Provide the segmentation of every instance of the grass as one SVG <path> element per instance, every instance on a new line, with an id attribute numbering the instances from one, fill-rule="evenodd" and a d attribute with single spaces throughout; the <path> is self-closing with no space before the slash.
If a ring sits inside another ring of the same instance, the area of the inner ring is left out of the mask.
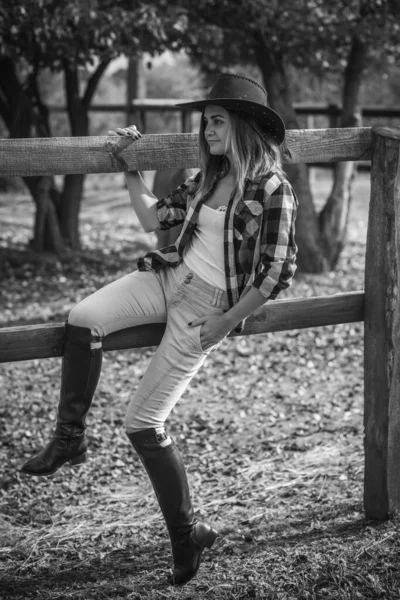
<path id="1" fill-rule="evenodd" d="M 165 585 L 171 558 L 165 529 L 149 483 L 123 432 L 123 417 L 129 397 L 147 365 L 152 349 L 108 353 L 89 422 L 90 460 L 78 470 L 67 466 L 50 478 L 28 478 L 18 472 L 19 465 L 47 440 L 54 422 L 60 369 L 59 359 L 5 364 L 0 369 L 2 438 L 0 444 L 3 468 L 0 497 L 0 598 L 6 600 L 39 599 L 199 599 L 334 600 L 378 599 L 397 600 L 400 596 L 400 542 L 398 517 L 379 523 L 366 520 L 363 509 L 363 327 L 360 323 L 231 339 L 212 355 L 171 416 L 169 429 L 185 456 L 196 512 L 214 524 L 221 534 L 214 548 L 206 554 L 197 579 L 180 590 Z M 7 227 L 2 229 L 2 244 L 24 259 L 5 267 L 1 324 L 61 320 L 77 300 L 133 268 L 135 257 L 155 240 L 140 232 L 118 180 L 89 182 L 82 214 L 82 234 L 86 250 L 82 256 L 64 265 L 51 260 L 40 264 L 27 260 L 23 248 L 29 236 L 33 212 L 27 197 L 0 196 L 0 217 Z M 367 174 L 358 177 L 350 221 L 348 242 L 337 271 L 320 276 L 298 275 L 289 293 L 297 297 L 362 289 L 369 187 Z M 317 172 L 314 181 L 317 200 L 325 197 L 330 184 L 325 173 Z"/>

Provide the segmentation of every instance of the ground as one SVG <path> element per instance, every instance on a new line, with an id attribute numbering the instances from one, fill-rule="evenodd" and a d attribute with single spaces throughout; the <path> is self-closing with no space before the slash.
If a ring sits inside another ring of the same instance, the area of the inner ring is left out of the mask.
<path id="1" fill-rule="evenodd" d="M 314 600 L 398 599 L 400 595 L 400 543 L 398 518 L 382 522 L 366 521 L 363 508 L 363 323 L 343 325 L 229 339 L 209 359 L 174 412 L 168 428 L 185 457 L 196 512 L 216 526 L 221 535 L 213 549 L 207 552 L 197 578 L 181 590 L 166 586 L 166 574 L 172 562 L 165 529 L 149 483 L 122 430 L 125 407 L 150 358 L 152 349 L 108 353 L 89 422 L 90 460 L 79 469 L 66 466 L 50 478 L 30 478 L 18 472 L 19 466 L 48 439 L 54 423 L 60 371 L 60 359 L 36 360 L 0 365 L 0 398 L 2 475 L 0 497 L 0 598 L 5 600 L 118 599 L 221 599 Z M 32 204 L 24 194 L 0 195 L 1 247 L 7 247 L 7 260 L 3 263 L 0 322 L 2 326 L 27 322 L 62 321 L 75 302 L 134 267 L 136 257 L 155 242 L 152 235 L 141 233 L 129 206 L 120 176 L 88 177 L 81 227 L 84 250 L 80 256 L 64 264 L 50 259 L 39 263 L 24 250 L 32 229 Z M 350 221 L 348 243 L 336 271 L 322 276 L 298 274 L 287 296 L 313 296 L 362 289 L 370 177 L 365 173 L 358 175 Z M 328 171 L 316 171 L 312 177 L 317 203 L 324 199 L 329 189 Z"/>

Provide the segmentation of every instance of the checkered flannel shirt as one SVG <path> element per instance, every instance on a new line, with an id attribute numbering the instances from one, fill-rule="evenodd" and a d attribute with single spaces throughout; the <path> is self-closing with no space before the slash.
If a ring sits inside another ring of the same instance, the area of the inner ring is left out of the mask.
<path id="1" fill-rule="evenodd" d="M 226 280 L 226 289 L 230 306 L 236 304 L 241 296 L 253 286 L 260 290 L 266 300 L 275 299 L 279 293 L 290 285 L 296 268 L 295 264 L 297 249 L 294 237 L 298 200 L 289 182 L 276 172 L 270 172 L 253 180 L 248 180 L 242 197 L 237 195 L 229 202 L 225 215 L 224 236 L 224 253 Z M 165 266 L 176 266 L 182 262 L 185 249 L 188 245 L 195 229 L 200 208 L 212 194 L 213 188 L 205 195 L 201 197 L 197 194 L 202 173 L 190 177 L 167 197 L 157 201 L 157 211 L 161 229 L 165 230 L 182 223 L 181 232 L 175 244 L 158 250 L 149 252 L 137 262 L 139 270 L 157 271 Z M 242 325 L 235 330 L 242 330 Z"/>

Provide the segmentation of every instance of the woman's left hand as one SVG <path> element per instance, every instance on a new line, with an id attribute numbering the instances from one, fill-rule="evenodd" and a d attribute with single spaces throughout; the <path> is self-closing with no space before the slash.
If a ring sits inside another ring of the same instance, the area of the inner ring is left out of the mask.
<path id="1" fill-rule="evenodd" d="M 232 328 L 230 323 L 228 324 L 226 319 L 224 319 L 224 314 L 222 311 L 221 315 L 213 315 L 196 318 L 188 325 L 192 327 L 201 326 L 200 337 L 201 345 L 205 350 L 220 342 L 223 338 L 227 336 Z"/>
<path id="2" fill-rule="evenodd" d="M 123 128 L 117 128 L 114 130 L 110 130 L 107 135 L 112 136 L 120 136 L 125 137 L 129 136 L 130 137 L 134 140 L 136 140 L 142 137 L 142 135 L 135 125 L 133 125 Z"/>

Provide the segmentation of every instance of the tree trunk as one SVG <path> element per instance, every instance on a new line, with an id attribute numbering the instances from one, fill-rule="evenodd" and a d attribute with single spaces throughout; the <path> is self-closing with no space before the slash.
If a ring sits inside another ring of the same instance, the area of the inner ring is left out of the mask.
<path id="1" fill-rule="evenodd" d="M 324 253 L 327 258 L 330 269 L 335 268 L 346 242 L 348 220 L 352 197 L 352 189 L 357 167 L 355 162 L 340 162 L 335 165 L 333 186 L 329 197 L 319 216 L 319 225 L 324 247 Z M 368 49 L 366 44 L 356 35 L 353 39 L 344 76 L 344 83 L 342 97 L 342 113 L 340 121 L 340 127 L 359 127 L 362 123 L 360 104 L 360 93 L 364 74 L 368 59 Z"/>
<path id="2" fill-rule="evenodd" d="M 60 228 L 57 210 L 57 203 L 54 198 L 60 193 L 54 187 L 54 181 L 52 177 L 45 176 L 41 177 L 29 177 L 25 178 L 25 182 L 31 194 L 36 206 L 36 211 L 33 238 L 31 242 L 31 246 L 34 251 L 39 253 L 47 251 L 56 253 L 59 257 L 65 255 L 66 251 L 65 241 Z"/>
<path id="3" fill-rule="evenodd" d="M 79 215 L 81 202 L 83 194 L 85 176 L 77 174 L 65 175 L 59 210 L 60 225 L 63 237 L 67 242 L 69 247 L 73 250 L 78 250 L 80 246 L 79 223 Z M 80 95 L 79 84 L 79 78 L 77 69 L 65 66 L 64 71 L 64 76 L 68 115 L 72 136 L 89 136 L 89 128 L 88 109 L 84 100 Z"/>
<path id="4" fill-rule="evenodd" d="M 319 216 L 320 228 L 322 235 L 322 242 L 324 249 L 324 254 L 327 258 L 330 270 L 334 270 L 336 266 L 346 242 L 347 230 L 349 214 L 352 196 L 351 192 L 356 170 L 354 162 L 350 161 L 337 163 L 334 167 L 334 177 L 333 186 L 329 197 Z"/>
<path id="5" fill-rule="evenodd" d="M 286 165 L 285 170 L 292 185 L 299 199 L 299 206 L 296 227 L 296 240 L 299 248 L 298 259 L 299 271 L 318 273 L 327 269 L 328 264 L 323 254 L 318 219 L 314 205 L 309 182 L 308 169 L 307 164 L 297 164 L 295 165 Z M 266 86 L 271 107 L 279 113 L 283 119 L 287 129 L 300 129 L 294 109 L 291 88 L 282 57 L 275 54 L 265 43 L 264 38 L 259 38 L 257 48 L 257 61 Z"/>
<path id="6" fill-rule="evenodd" d="M 299 198 L 299 207 L 296 236 L 299 249 L 299 258 L 298 262 L 300 270 L 317 273 L 327 269 L 333 270 L 336 266 L 346 241 L 349 212 L 352 198 L 351 193 L 357 164 L 353 162 L 343 162 L 334 165 L 334 181 L 330 195 L 322 211 L 317 216 L 308 179 L 308 170 L 306 165 L 287 165 L 285 170 Z M 283 58 L 273 53 L 263 40 L 259 40 L 257 58 L 268 92 L 271 106 L 281 115 L 287 128 L 299 128 L 293 105 L 289 81 L 286 75 Z M 342 98 L 342 113 L 339 125 L 343 127 L 361 126 L 360 91 L 368 59 L 368 47 L 356 34 L 353 40 L 345 71 Z"/>
<path id="7" fill-rule="evenodd" d="M 59 209 L 60 224 L 62 235 L 69 247 L 73 250 L 78 250 L 80 247 L 79 222 L 79 217 L 81 201 L 83 196 L 84 180 L 84 175 L 66 175 L 64 178 L 64 184 Z"/>
<path id="8" fill-rule="evenodd" d="M 59 196 L 59 191 L 56 189 L 53 177 L 41 177 L 40 185 L 28 183 L 28 178 L 23 178 L 26 184 L 31 193 L 36 208 L 33 232 L 33 237 L 31 241 L 31 247 L 36 252 L 45 252 L 54 253 L 60 257 L 66 256 L 68 245 L 62 234 L 59 220 L 57 202 L 53 199 Z"/>
<path id="9" fill-rule="evenodd" d="M 49 251 L 61 256 L 65 254 L 68 248 L 75 250 L 80 248 L 79 231 L 79 214 L 84 184 L 84 175 L 67 175 L 64 179 L 64 184 L 62 194 L 56 189 L 54 178 L 48 177 L 28 177 L 24 179 L 35 203 L 36 211 L 32 247 L 37 252 Z M 17 75 L 16 66 L 10 58 L 1 58 L 0 63 L 0 113 L 9 131 L 10 137 L 29 137 L 33 134 L 37 137 L 51 137 L 47 108 L 42 102 L 35 74 L 23 84 Z M 89 132 L 88 110 L 99 81 L 110 61 L 101 62 L 89 79 L 84 96 L 80 96 L 78 71 L 65 66 L 64 71 L 69 121 L 72 136 L 88 136 Z"/>
<path id="10" fill-rule="evenodd" d="M 146 124 L 145 121 L 145 112 L 133 111 L 132 108 L 132 101 L 136 99 L 146 98 L 146 79 L 142 56 L 139 53 L 138 56 L 130 58 L 128 65 L 126 80 L 127 85 L 126 100 L 126 113 L 125 117 L 126 121 L 126 127 L 135 122 L 139 130 L 143 133 L 145 133 Z"/>
<path id="11" fill-rule="evenodd" d="M 80 136 L 84 137 L 89 135 L 89 125 L 88 110 L 99 81 L 110 61 L 103 61 L 97 68 L 89 79 L 86 90 L 83 96 L 80 95 L 80 90 L 78 70 L 67 65 L 64 68 L 64 76 L 68 115 L 72 136 Z M 83 196 L 85 176 L 80 174 L 74 175 L 65 175 L 64 184 L 59 207 L 59 213 L 61 232 L 68 245 L 73 250 L 80 249 L 79 217 L 81 202 Z"/>
<path id="12" fill-rule="evenodd" d="M 0 63 L 0 113 L 8 129 L 10 138 L 27 138 L 31 136 L 32 132 L 38 137 L 50 135 L 50 130 L 47 112 L 42 105 L 36 83 L 36 79 L 33 75 L 27 86 L 22 85 L 16 71 L 16 66 L 10 58 L 1 58 Z M 52 251 L 59 255 L 64 255 L 66 247 L 60 231 L 57 213 L 58 193 L 55 186 L 54 179 L 50 177 L 25 177 L 24 181 L 32 196 L 36 209 L 33 237 L 31 245 L 36 252 Z"/>

